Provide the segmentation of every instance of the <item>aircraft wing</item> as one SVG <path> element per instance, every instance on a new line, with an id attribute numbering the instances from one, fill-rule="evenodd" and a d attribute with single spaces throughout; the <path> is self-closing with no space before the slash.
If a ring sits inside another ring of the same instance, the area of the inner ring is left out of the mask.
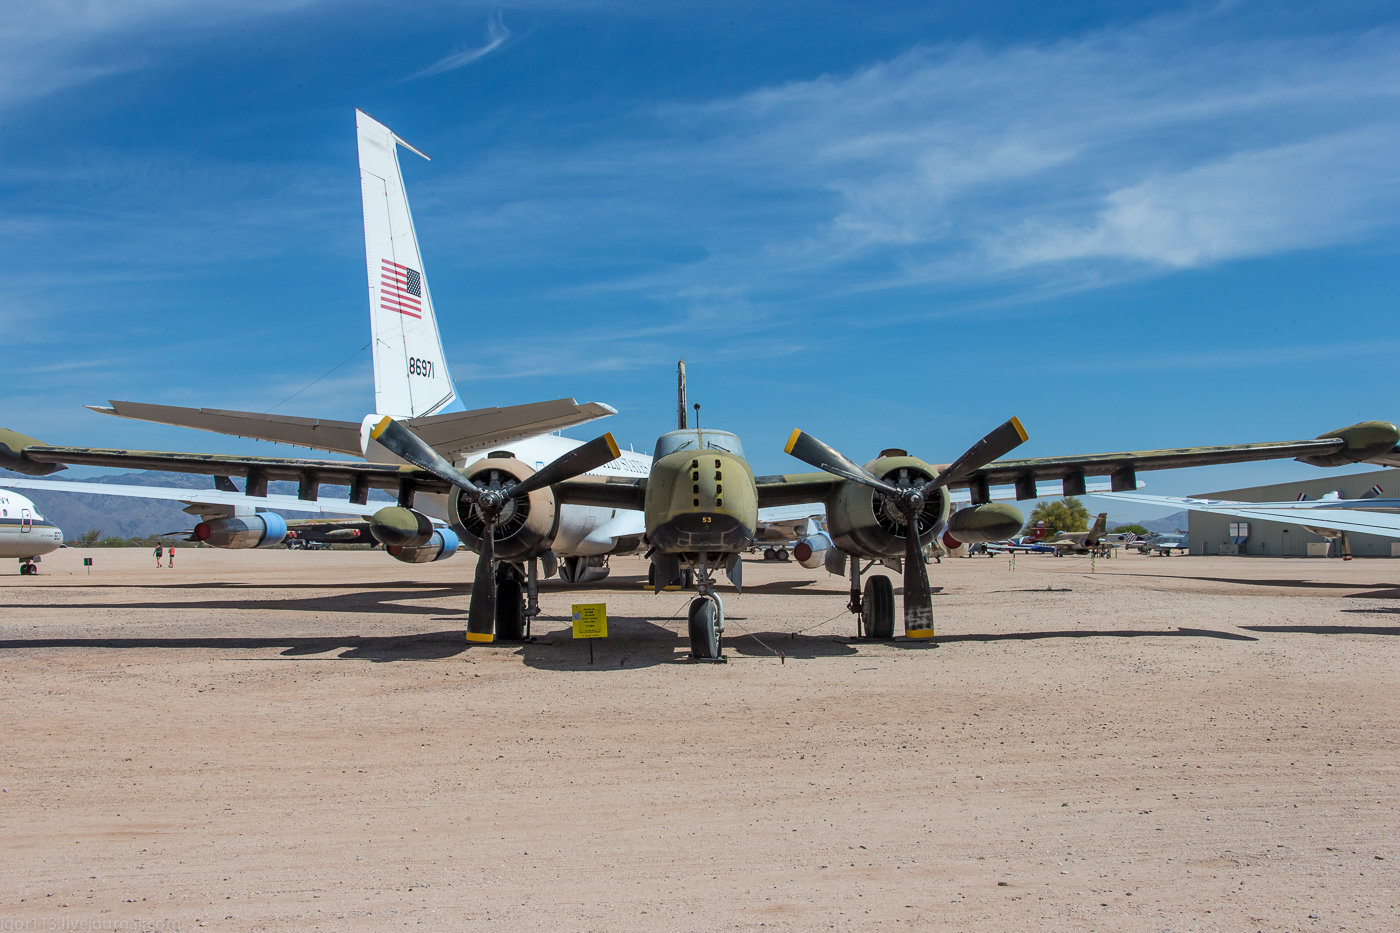
<path id="1" fill-rule="evenodd" d="M 1107 493 L 1102 497 L 1158 507 L 1171 507 L 1241 517 L 1395 537 L 1400 537 L 1400 514 L 1393 510 L 1400 506 L 1397 500 L 1345 500 L 1268 503 L 1253 503 L 1202 498 L 1153 496 L 1133 493 Z"/>
<path id="2" fill-rule="evenodd" d="M 362 455 L 360 423 L 229 410 L 187 408 L 114 400 L 107 407 L 86 405 L 90 410 L 109 415 L 358 456 Z M 578 403 L 571 398 L 498 408 L 490 408 L 405 419 L 404 423 L 438 451 L 450 456 L 459 452 L 480 450 L 590 422 L 617 413 L 612 407 L 598 403 Z"/>
<path id="3" fill-rule="evenodd" d="M 972 473 L 968 479 L 957 485 L 968 486 L 980 480 L 990 485 L 1009 485 L 1021 480 L 1064 480 L 1080 476 L 1099 476 L 1242 462 L 1324 455 L 1342 450 L 1346 443 L 1337 437 L 1308 440 L 1121 452 L 1057 457 L 1045 457 L 995 461 Z"/>
<path id="4" fill-rule="evenodd" d="M 197 489 L 43 480 L 23 478 L 0 477 L 0 486 L 62 492 L 181 501 L 191 506 L 206 505 L 223 507 L 235 506 L 321 514 L 368 516 L 391 503 L 381 501 L 362 505 L 343 499 L 318 499 L 314 501 L 305 501 L 289 495 L 248 496 L 242 493 L 211 489 Z"/>
<path id="5" fill-rule="evenodd" d="M 815 513 L 809 504 L 824 502 L 844 480 L 825 472 L 792 474 L 756 477 L 761 522 L 768 508 L 798 507 L 798 511 L 804 511 L 802 517 Z M 972 503 L 968 483 L 961 483 L 949 489 L 949 497 L 955 507 Z M 994 501 L 1007 501 L 1015 499 L 1014 489 L 991 490 L 990 498 Z M 1111 490 L 1112 483 L 1100 483 L 1086 484 L 1085 494 Z M 1136 482 L 1136 488 L 1143 488 L 1146 483 Z"/>
<path id="6" fill-rule="evenodd" d="M 305 500 L 298 494 L 297 502 L 315 501 L 314 488 L 321 484 L 346 485 L 365 493 L 371 488 L 398 490 L 403 483 L 410 483 L 415 490 L 430 493 L 447 493 L 452 486 L 426 471 L 411 466 L 340 460 L 334 461 L 271 457 L 249 457 L 192 453 L 27 445 L 5 457 L 5 467 L 35 475 L 51 464 L 82 465 L 205 475 L 251 477 L 257 487 L 268 481 L 296 481 L 308 492 Z M 351 503 L 362 496 L 351 494 Z M 260 501 L 266 497 L 253 495 Z"/>

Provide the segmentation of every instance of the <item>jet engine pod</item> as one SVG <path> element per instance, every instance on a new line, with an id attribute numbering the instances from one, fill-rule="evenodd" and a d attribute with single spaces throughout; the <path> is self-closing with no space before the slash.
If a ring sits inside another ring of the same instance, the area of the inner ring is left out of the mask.
<path id="1" fill-rule="evenodd" d="M 964 544 L 987 543 L 1004 540 L 1016 534 L 1024 523 L 1024 517 L 1016 507 L 1008 503 L 990 503 L 961 509 L 954 513 L 949 520 L 947 532 L 951 537 Z"/>
<path id="2" fill-rule="evenodd" d="M 229 517 L 200 522 L 194 529 L 194 539 L 211 546 L 228 549 L 244 549 L 276 546 L 286 539 L 288 531 L 285 519 L 274 513 L 258 513 L 251 516 Z"/>
<path id="3" fill-rule="evenodd" d="M 905 552 L 904 515 L 881 494 L 867 486 L 850 481 L 844 481 L 828 505 L 826 528 L 834 545 L 846 553 L 882 557 L 903 557 Z M 939 472 L 919 458 L 904 456 L 883 456 L 864 465 L 876 477 L 897 486 L 915 486 L 927 483 Z M 927 543 L 935 532 L 941 533 L 948 519 L 950 505 L 946 488 L 925 488 L 925 505 L 918 519 L 920 540 Z"/>
<path id="4" fill-rule="evenodd" d="M 550 551 L 558 530 L 559 506 L 550 487 L 545 487 L 508 500 L 494 526 L 495 560 L 511 563 L 519 563 Z M 531 467 L 513 457 L 494 454 L 474 463 L 463 472 L 479 488 L 505 489 L 528 478 L 535 472 Z M 449 519 L 465 545 L 480 554 L 485 523 L 470 499 L 458 491 L 449 496 Z"/>
<path id="5" fill-rule="evenodd" d="M 369 519 L 370 529 L 375 538 L 387 547 L 416 548 L 426 544 L 434 533 L 433 524 L 427 516 L 415 510 L 396 506 L 381 508 Z"/>
<path id="6" fill-rule="evenodd" d="M 825 533 L 818 532 L 801 540 L 794 546 L 793 553 L 800 566 L 809 569 L 816 569 L 825 565 L 828 549 L 832 546 L 831 541 Z"/>
<path id="7" fill-rule="evenodd" d="M 1357 424 L 1320 435 L 1318 439 L 1339 438 L 1345 442 L 1345 447 L 1333 453 L 1299 457 L 1299 461 L 1322 467 L 1338 466 L 1361 462 L 1391 451 L 1400 441 L 1400 432 L 1394 424 L 1382 421 L 1371 421 Z"/>
<path id="8" fill-rule="evenodd" d="M 459 537 L 449 529 L 439 529 L 433 531 L 427 542 L 419 546 L 387 546 L 386 551 L 397 560 L 408 563 L 424 563 L 447 559 L 455 555 L 459 547 Z"/>

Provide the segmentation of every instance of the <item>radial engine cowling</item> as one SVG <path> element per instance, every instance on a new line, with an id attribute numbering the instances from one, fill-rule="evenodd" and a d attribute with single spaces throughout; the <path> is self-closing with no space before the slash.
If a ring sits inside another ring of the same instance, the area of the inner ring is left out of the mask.
<path id="1" fill-rule="evenodd" d="M 954 513 L 948 521 L 947 535 L 963 544 L 988 543 L 1005 540 L 1017 534 L 1024 522 L 1023 514 L 1014 506 L 1007 503 L 990 503 L 961 509 Z"/>
<path id="2" fill-rule="evenodd" d="M 396 506 L 379 509 L 369 520 L 370 529 L 376 540 L 388 547 L 415 548 L 425 545 L 434 534 L 434 526 L 427 516 L 415 510 Z"/>
<path id="3" fill-rule="evenodd" d="M 551 489 L 546 487 L 509 501 L 495 525 L 495 555 L 498 562 L 519 563 L 551 550 L 559 525 L 559 507 Z M 463 473 L 478 487 L 502 487 L 523 481 L 534 473 L 533 468 L 501 451 L 472 464 Z M 449 497 L 449 518 L 464 545 L 477 553 L 481 552 L 484 523 L 470 500 L 459 492 Z"/>
<path id="4" fill-rule="evenodd" d="M 828 504 L 826 527 L 833 544 L 844 552 L 875 558 L 905 556 L 904 518 L 902 514 L 878 492 L 866 486 L 845 480 Z M 865 464 L 865 468 L 878 477 L 895 485 L 914 485 L 931 480 L 938 472 L 923 460 L 905 455 L 883 456 Z M 945 529 L 950 508 L 946 487 L 927 491 L 924 508 L 919 519 L 920 540 L 928 544 Z"/>
<path id="5" fill-rule="evenodd" d="M 400 561 L 408 563 L 424 563 L 447 559 L 455 555 L 459 547 L 459 538 L 453 531 L 444 528 L 433 531 L 426 543 L 418 546 L 387 546 L 386 549 L 391 556 Z"/>
<path id="6" fill-rule="evenodd" d="M 260 513 L 250 516 L 234 516 L 199 522 L 192 533 L 195 539 L 210 546 L 228 549 L 243 549 L 273 547 L 284 541 L 288 533 L 286 522 L 282 517 L 274 513 Z"/>
<path id="7" fill-rule="evenodd" d="M 800 540 L 793 549 L 793 553 L 799 565 L 807 569 L 816 569 L 824 566 L 829 549 L 833 546 L 830 538 L 823 531 L 816 531 L 811 535 Z"/>

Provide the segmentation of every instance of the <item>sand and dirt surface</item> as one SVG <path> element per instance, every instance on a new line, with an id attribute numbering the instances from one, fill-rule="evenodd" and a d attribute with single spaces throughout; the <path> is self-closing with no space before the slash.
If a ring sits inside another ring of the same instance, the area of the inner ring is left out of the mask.
<path id="1" fill-rule="evenodd" d="M 176 568 L 157 570 L 148 551 L 66 550 L 45 557 L 40 577 L 0 576 L 0 696 L 6 749 L 0 775 L 0 929 L 248 930 L 513 929 L 573 931 L 817 929 L 1263 931 L 1399 929 L 1400 561 L 1125 556 L 1110 561 L 1045 557 L 949 559 L 932 568 L 938 644 L 855 642 L 842 580 L 790 564 L 747 563 L 744 595 L 725 589 L 727 665 L 686 663 L 685 594 L 643 592 L 644 563 L 620 558 L 605 583 L 571 590 L 545 585 L 536 643 L 466 647 L 463 631 L 474 558 L 407 566 L 370 552 L 232 552 L 180 549 Z M 586 645 L 569 637 L 572 603 L 607 603 L 610 633 L 590 666 Z"/>

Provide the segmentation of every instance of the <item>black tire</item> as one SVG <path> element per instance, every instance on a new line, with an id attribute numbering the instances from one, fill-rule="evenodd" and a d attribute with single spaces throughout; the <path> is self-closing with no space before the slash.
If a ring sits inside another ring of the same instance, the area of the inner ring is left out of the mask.
<path id="1" fill-rule="evenodd" d="M 686 590 L 693 589 L 695 585 L 694 576 L 694 572 L 690 570 L 685 570 L 681 576 L 675 582 L 679 583 L 682 588 Z"/>
<path id="2" fill-rule="evenodd" d="M 656 567 L 654 563 L 649 563 L 647 577 L 647 584 L 648 588 L 654 587 L 655 581 Z"/>
<path id="3" fill-rule="evenodd" d="M 771 547 L 767 547 L 762 554 L 765 561 L 772 561 L 777 559 L 776 550 Z"/>
<path id="4" fill-rule="evenodd" d="M 786 547 L 781 547 L 777 552 L 779 561 L 786 562 L 790 560 L 790 553 Z"/>
<path id="5" fill-rule="evenodd" d="M 525 604 L 522 584 L 511 576 L 497 583 L 496 603 L 495 636 L 498 641 L 518 641 L 524 638 L 524 616 Z"/>
<path id="6" fill-rule="evenodd" d="M 889 639 L 894 637 L 895 612 L 893 586 L 889 576 L 872 576 L 866 580 L 863 598 L 863 613 L 865 633 L 866 637 L 874 639 Z"/>
<path id="7" fill-rule="evenodd" d="M 720 658 L 720 634 L 718 628 L 717 609 L 712 599 L 701 597 L 693 600 L 690 605 L 689 618 L 689 633 L 692 657 L 711 660 Z"/>

